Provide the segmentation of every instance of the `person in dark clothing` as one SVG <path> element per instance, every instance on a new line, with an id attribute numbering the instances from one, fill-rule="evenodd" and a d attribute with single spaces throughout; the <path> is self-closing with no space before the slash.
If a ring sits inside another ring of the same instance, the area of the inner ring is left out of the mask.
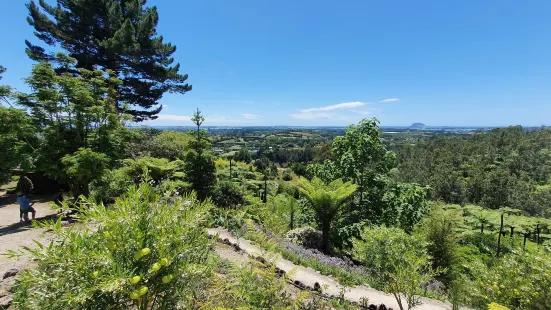
<path id="1" fill-rule="evenodd" d="M 23 175 L 24 176 L 21 176 L 19 180 L 16 188 L 17 190 L 25 195 L 28 195 L 32 193 L 34 189 L 34 185 L 33 183 L 27 176 Z"/>
<path id="2" fill-rule="evenodd" d="M 59 207 L 62 207 L 62 203 L 64 199 L 63 194 L 63 189 L 60 189 L 59 191 L 54 198 L 54 200 L 55 204 Z"/>

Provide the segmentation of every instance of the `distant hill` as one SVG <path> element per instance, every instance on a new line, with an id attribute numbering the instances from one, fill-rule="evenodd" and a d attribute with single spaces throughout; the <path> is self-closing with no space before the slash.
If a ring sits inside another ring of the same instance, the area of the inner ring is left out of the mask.
<path id="1" fill-rule="evenodd" d="M 426 125 L 422 123 L 414 123 L 408 128 L 412 129 L 421 130 L 426 128 Z"/>

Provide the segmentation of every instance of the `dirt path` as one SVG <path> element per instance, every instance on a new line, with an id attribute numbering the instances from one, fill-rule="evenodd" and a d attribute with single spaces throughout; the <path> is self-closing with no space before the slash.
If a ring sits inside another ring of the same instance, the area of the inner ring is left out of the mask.
<path id="1" fill-rule="evenodd" d="M 275 266 L 286 272 L 293 281 L 299 281 L 305 285 L 314 288 L 316 283 L 322 287 L 324 293 L 330 296 L 339 297 L 344 288 L 344 297 L 349 301 L 359 303 L 364 298 L 369 298 L 369 303 L 376 304 L 384 304 L 387 308 L 391 307 L 395 309 L 400 309 L 393 295 L 388 294 L 365 286 L 348 287 L 344 287 L 332 278 L 328 276 L 321 275 L 315 270 L 301 266 L 295 264 L 278 256 L 268 253 L 260 248 L 243 239 L 238 240 L 230 233 L 226 230 L 221 228 L 208 229 L 208 234 L 213 236 L 217 235 L 222 240 L 227 239 L 232 245 L 238 245 L 246 253 L 252 256 L 271 257 L 276 257 L 273 259 Z M 427 298 L 421 298 L 422 304 L 414 308 L 420 310 L 429 310 L 452 309 L 450 304 Z M 218 252 L 225 259 L 232 260 L 233 255 L 224 255 L 227 250 Z"/>
<path id="2" fill-rule="evenodd" d="M 22 245 L 33 248 L 37 246 L 33 240 L 36 240 L 44 244 L 48 244 L 52 240 L 51 235 L 47 233 L 42 229 L 35 229 L 28 223 L 19 223 L 19 205 L 17 204 L 15 195 L 8 195 L 4 191 L 0 191 L 0 253 L 4 254 L 10 250 L 18 251 Z M 29 265 L 29 256 L 24 256 L 13 259 L 0 254 L 0 292 L 0 296 L 4 296 L 13 283 L 13 277 L 2 279 L 2 276 L 9 270 L 14 268 L 20 270 Z M 51 218 L 56 212 L 49 207 L 51 197 L 43 196 L 39 197 L 29 197 L 35 203 L 33 207 L 37 211 L 36 216 L 37 220 Z"/>

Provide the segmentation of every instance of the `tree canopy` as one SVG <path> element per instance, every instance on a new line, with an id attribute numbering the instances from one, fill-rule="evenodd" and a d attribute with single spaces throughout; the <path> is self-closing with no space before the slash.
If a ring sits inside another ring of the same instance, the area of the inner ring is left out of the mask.
<path id="1" fill-rule="evenodd" d="M 159 21 L 159 15 L 155 6 L 145 7 L 146 1 L 116 0 L 99 1 L 93 0 L 57 0 L 57 6 L 49 4 L 46 0 L 30 1 L 27 5 L 29 12 L 27 20 L 34 28 L 36 37 L 50 46 L 60 46 L 68 55 L 76 60 L 75 68 L 70 71 L 74 74 L 81 74 L 80 68 L 92 71 L 96 69 L 111 70 L 122 82 L 117 88 L 121 95 L 116 101 L 117 110 L 130 114 L 138 121 L 155 118 L 162 108 L 158 103 L 165 92 L 184 93 L 191 90 L 191 85 L 186 83 L 188 75 L 179 73 L 180 66 L 172 56 L 176 50 L 176 46 L 164 42 L 164 38 L 155 31 Z M 26 40 L 27 47 L 26 51 L 30 58 L 37 61 L 50 61 L 56 58 L 55 54 Z M 62 66 L 55 68 L 57 72 L 63 72 L 68 69 Z"/>

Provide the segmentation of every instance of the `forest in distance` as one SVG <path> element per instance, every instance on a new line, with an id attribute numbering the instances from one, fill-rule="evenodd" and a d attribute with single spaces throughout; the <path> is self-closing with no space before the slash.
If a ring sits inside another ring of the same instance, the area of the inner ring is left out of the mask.
<path id="1" fill-rule="evenodd" d="M 192 126 L 162 127 L 142 125 L 161 116 L 163 95 L 191 93 L 192 87 L 173 56 L 177 48 L 157 33 L 158 10 L 144 1 L 116 0 L 59 0 L 55 6 L 46 1 L 28 1 L 28 22 L 36 38 L 27 38 L 25 54 L 34 62 L 24 81 L 28 89 L 22 90 L 1 81 L 8 68 L 0 67 L 0 205 L 20 212 L 21 221 L 0 227 L 0 243 L 9 235 L 44 229 L 48 243 L 37 241 L 31 246 L 14 247 L 2 255 L 22 266 L 6 290 L 7 280 L 0 281 L 1 297 L 13 309 L 391 309 L 551 310 L 551 129 L 547 127 L 432 127 L 419 123 L 401 127 L 383 127 L 376 117 L 364 118 L 345 127 L 259 126 L 242 127 L 203 126 L 208 117 L 199 108 L 190 108 Z M 47 201 L 56 212 L 28 223 L 26 201 Z M 295 265 L 335 286 L 308 285 L 293 272 L 282 271 L 280 262 Z M 255 259 L 246 254 L 252 248 L 263 255 Z M 366 292 L 365 298 L 348 293 L 352 290 Z M 50 199 L 61 190 L 63 201 Z M 220 232 L 232 237 L 219 240 Z"/>

